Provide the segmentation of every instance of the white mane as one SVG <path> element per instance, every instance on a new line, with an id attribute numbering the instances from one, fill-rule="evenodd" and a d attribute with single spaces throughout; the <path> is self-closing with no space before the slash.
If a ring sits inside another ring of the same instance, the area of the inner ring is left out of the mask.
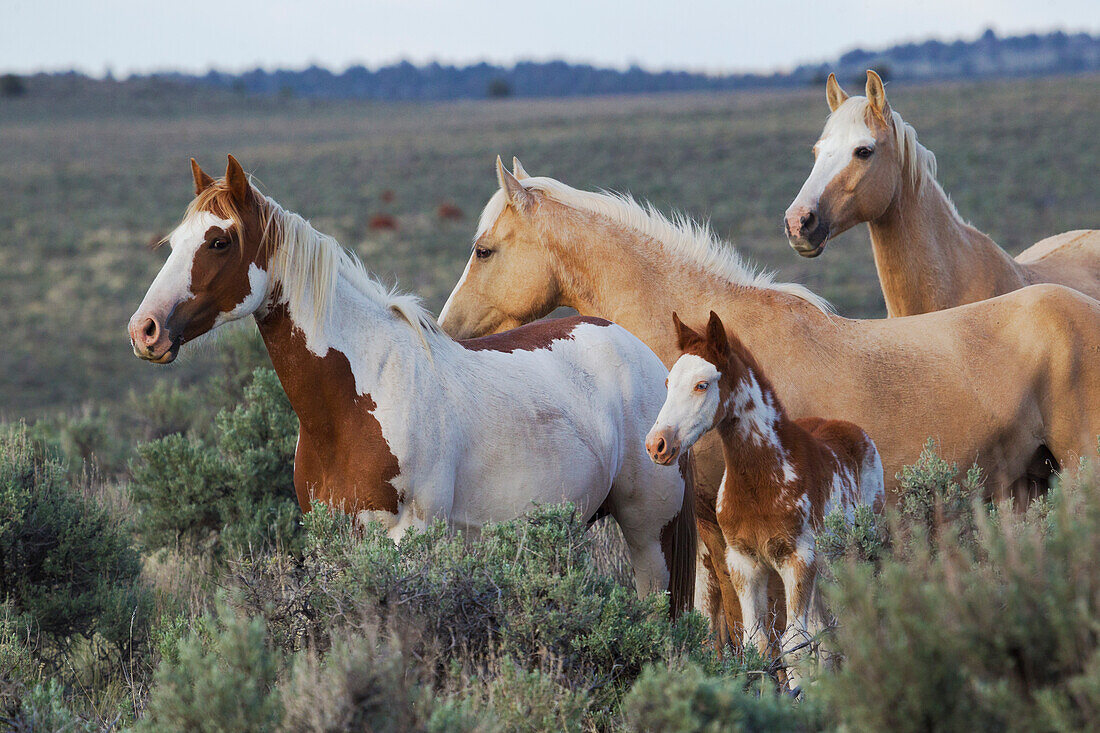
<path id="1" fill-rule="evenodd" d="M 268 209 L 265 225 L 265 240 L 271 231 L 277 232 L 278 240 L 274 241 L 270 262 L 272 282 L 279 284 L 282 298 L 296 318 L 301 318 L 315 335 L 322 337 L 339 276 L 343 274 L 356 289 L 385 310 L 391 311 L 410 325 L 424 345 L 428 347 L 428 335 L 438 331 L 438 326 L 421 304 L 417 296 L 387 288 L 368 272 L 360 260 L 331 237 L 318 231 L 300 215 L 286 210 L 270 197 L 265 197 Z"/>
<path id="2" fill-rule="evenodd" d="M 756 268 L 744 260 L 732 246 L 715 235 L 707 223 L 696 222 L 678 212 L 670 219 L 649 204 L 640 204 L 631 195 L 604 191 L 596 192 L 580 191 L 549 177 L 528 177 L 519 181 L 524 188 L 539 191 L 558 203 L 602 216 L 616 223 L 633 229 L 656 242 L 673 256 L 688 260 L 736 285 L 773 290 L 799 297 L 828 314 L 833 310 L 827 301 L 800 284 L 775 282 L 773 273 Z M 505 192 L 497 191 L 487 204 L 481 215 L 475 241 L 491 228 L 506 206 Z"/>

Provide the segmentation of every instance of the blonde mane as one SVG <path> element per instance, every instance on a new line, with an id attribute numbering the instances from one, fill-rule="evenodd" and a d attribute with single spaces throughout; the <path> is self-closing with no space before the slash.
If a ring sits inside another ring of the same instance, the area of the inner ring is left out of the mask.
<path id="1" fill-rule="evenodd" d="M 395 314 L 412 328 L 424 346 L 430 350 L 428 336 L 438 332 L 438 326 L 421 304 L 417 296 L 385 287 L 366 269 L 361 260 L 342 246 L 332 237 L 318 231 L 300 215 L 286 210 L 271 198 L 265 196 L 266 209 L 263 244 L 271 249 L 269 264 L 272 286 L 278 284 L 282 298 L 296 318 L 301 318 L 318 337 L 322 338 L 339 276 L 343 275 L 360 292 L 383 309 Z"/>
<path id="2" fill-rule="evenodd" d="M 524 188 L 540 192 L 558 203 L 595 214 L 632 229 L 656 242 L 673 257 L 685 259 L 714 274 L 729 280 L 732 284 L 781 292 L 803 299 L 827 314 L 833 310 L 827 301 L 800 284 L 775 282 L 774 273 L 756 268 L 746 262 L 732 246 L 715 235 L 708 223 L 699 223 L 680 213 L 668 218 L 649 203 L 639 203 L 631 195 L 607 191 L 593 192 L 577 190 L 555 179 L 544 177 L 527 177 L 519 181 Z M 489 201 L 481 215 L 475 241 L 491 228 L 507 206 L 505 194 L 501 189 Z"/>

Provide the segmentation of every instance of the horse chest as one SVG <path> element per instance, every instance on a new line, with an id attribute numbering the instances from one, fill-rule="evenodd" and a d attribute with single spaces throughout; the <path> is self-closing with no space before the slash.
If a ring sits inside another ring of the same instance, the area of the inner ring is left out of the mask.
<path id="1" fill-rule="evenodd" d="M 776 485 L 751 486 L 727 476 L 720 490 L 721 500 L 718 511 L 718 520 L 728 544 L 743 554 L 765 560 L 772 564 L 781 561 L 795 551 L 798 538 L 803 534 L 809 519 L 808 515 L 809 499 L 804 492 L 796 490 L 782 491 Z"/>

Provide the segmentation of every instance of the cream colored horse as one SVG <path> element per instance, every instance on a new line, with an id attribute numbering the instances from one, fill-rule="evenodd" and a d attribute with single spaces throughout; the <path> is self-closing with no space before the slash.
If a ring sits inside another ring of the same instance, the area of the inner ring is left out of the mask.
<path id="1" fill-rule="evenodd" d="M 905 316 L 948 308 L 997 296 L 1032 284 L 1048 282 L 1066 285 L 1100 299 L 1100 230 L 1074 230 L 1042 240 L 1013 259 L 990 238 L 965 222 L 936 180 L 936 157 L 918 142 L 916 132 L 889 106 L 881 79 L 872 71 L 867 71 L 866 97 L 848 97 L 831 74 L 827 84 L 827 98 L 832 114 L 814 148 L 815 166 L 786 213 L 784 223 L 791 246 L 806 258 L 820 255 L 830 240 L 860 222 L 869 223 L 873 252 L 889 316 Z"/>
<path id="2" fill-rule="evenodd" d="M 560 305 L 617 322 L 641 338 L 670 367 L 680 355 L 670 315 L 676 310 L 686 324 L 701 327 L 712 309 L 757 358 L 793 418 L 823 415 L 856 423 L 868 431 L 881 453 L 888 489 L 902 466 L 914 462 L 928 437 L 938 438 L 945 458 L 982 467 L 991 491 L 1002 496 L 1050 473 L 1045 461 L 1052 458 L 1061 466 L 1075 465 L 1080 456 L 1095 454 L 1100 416 L 1100 303 L 1059 285 L 1034 286 L 1001 297 L 945 311 L 899 319 L 851 320 L 832 315 L 822 300 L 801 286 L 779 283 L 754 271 L 705 228 L 684 220 L 673 222 L 627 197 L 579 191 L 551 178 L 514 177 L 497 163 L 501 187 L 483 211 L 471 257 L 441 315 L 440 326 L 460 339 L 503 330 L 542 317 Z M 697 446 L 697 515 L 708 552 L 718 560 L 725 555 L 714 518 L 714 505 L 724 461 L 716 438 L 703 438 Z M 721 592 L 729 619 L 740 619 L 727 575 Z"/>

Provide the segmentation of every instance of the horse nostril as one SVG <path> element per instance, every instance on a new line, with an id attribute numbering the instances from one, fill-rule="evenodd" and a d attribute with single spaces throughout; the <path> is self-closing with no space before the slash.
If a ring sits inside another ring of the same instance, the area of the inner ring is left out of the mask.
<path id="1" fill-rule="evenodd" d="M 145 340 L 149 343 L 155 342 L 157 339 L 159 329 L 156 319 L 148 318 L 143 329 L 143 335 L 145 336 Z"/>
<path id="2" fill-rule="evenodd" d="M 815 227 L 817 222 L 815 213 L 811 211 L 804 214 L 803 215 L 800 220 L 801 227 L 804 232 L 812 231 Z"/>
<path id="3" fill-rule="evenodd" d="M 666 443 L 664 439 L 660 438 L 657 443 L 657 453 L 660 454 L 664 453 L 666 447 Z"/>

